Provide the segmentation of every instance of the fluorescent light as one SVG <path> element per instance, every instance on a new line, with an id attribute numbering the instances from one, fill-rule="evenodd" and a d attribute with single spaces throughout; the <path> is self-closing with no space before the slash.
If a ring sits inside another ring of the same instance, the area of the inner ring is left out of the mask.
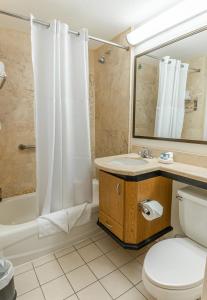
<path id="1" fill-rule="evenodd" d="M 167 30 L 187 21 L 188 20 L 201 14 L 207 11 L 207 4 L 206 0 L 185 0 L 170 9 L 160 14 L 156 17 L 147 22 L 140 26 L 136 29 L 128 34 L 127 33 L 127 38 L 128 42 L 132 45 L 136 45 L 145 41 Z"/>

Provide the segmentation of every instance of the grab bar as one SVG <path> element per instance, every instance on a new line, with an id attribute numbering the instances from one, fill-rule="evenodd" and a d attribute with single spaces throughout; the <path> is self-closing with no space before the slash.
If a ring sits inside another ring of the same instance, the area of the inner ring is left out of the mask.
<path id="1" fill-rule="evenodd" d="M 18 150 L 25 150 L 30 149 L 34 149 L 37 147 L 34 145 L 29 145 L 19 144 L 18 148 L 20 149 Z"/>

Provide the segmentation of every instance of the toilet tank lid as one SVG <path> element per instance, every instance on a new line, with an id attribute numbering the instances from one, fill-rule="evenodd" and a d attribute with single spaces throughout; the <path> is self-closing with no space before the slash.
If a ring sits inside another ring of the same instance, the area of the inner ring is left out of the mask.
<path id="1" fill-rule="evenodd" d="M 197 187 L 189 186 L 183 188 L 178 190 L 177 193 L 180 196 L 184 199 L 198 202 L 202 202 L 203 205 L 207 205 L 207 190 L 202 189 Z"/>

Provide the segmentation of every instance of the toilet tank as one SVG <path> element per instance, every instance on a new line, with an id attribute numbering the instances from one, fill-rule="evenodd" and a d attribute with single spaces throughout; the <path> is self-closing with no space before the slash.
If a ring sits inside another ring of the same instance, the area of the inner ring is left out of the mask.
<path id="1" fill-rule="evenodd" d="M 177 197 L 179 200 L 179 217 L 181 226 L 184 233 L 191 239 L 205 247 L 207 247 L 207 191 L 199 188 L 189 186 L 184 188 L 177 191 Z"/>

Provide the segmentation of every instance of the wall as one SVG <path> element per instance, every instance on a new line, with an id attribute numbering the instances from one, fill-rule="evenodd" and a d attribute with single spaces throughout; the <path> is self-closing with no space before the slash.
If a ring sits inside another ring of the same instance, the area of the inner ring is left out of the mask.
<path id="1" fill-rule="evenodd" d="M 90 126 L 91 132 L 90 130 L 91 146 L 91 151 L 92 161 L 94 161 L 95 157 L 95 77 L 94 58 L 94 52 L 95 51 L 91 50 L 89 52 L 89 90 L 90 108 Z M 93 168 L 93 174 L 95 177 L 95 168 Z"/>
<path id="2" fill-rule="evenodd" d="M 198 162 L 199 164 L 204 163 L 207 165 L 207 145 L 195 144 L 191 144 L 180 142 L 172 142 L 156 140 L 138 139 L 131 138 L 130 144 L 133 148 L 134 151 L 143 146 L 147 146 L 160 153 L 162 151 L 171 150 L 178 154 L 178 156 L 183 158 L 184 160 L 187 155 L 187 160 L 189 163 L 190 156 L 194 163 Z M 182 24 L 179 24 L 167 31 L 165 31 L 161 34 L 151 39 L 150 39 L 136 47 L 133 51 L 134 55 L 140 54 L 146 51 L 150 51 L 150 49 L 158 47 L 163 44 L 177 38 L 182 35 L 207 25 L 206 19 L 207 13 L 204 11 L 203 15 L 199 15 L 194 18 L 188 19 L 188 21 Z M 132 119 L 132 114 L 131 113 L 130 118 Z M 131 124 L 133 123 L 131 119 Z"/>
<path id="3" fill-rule="evenodd" d="M 1 124 L 0 135 L 0 186 L 3 192 L 3 197 L 26 193 L 34 191 L 35 183 L 35 156 L 34 151 L 22 151 L 18 150 L 18 145 L 22 143 L 29 144 L 35 144 L 34 131 L 33 101 L 34 97 L 33 92 L 33 82 L 31 58 L 30 38 L 27 34 L 13 30 L 5 29 L 0 28 L 0 61 L 4 61 L 7 75 L 7 80 L 4 86 L 0 91 L 0 120 Z"/>
<path id="4" fill-rule="evenodd" d="M 144 62 L 143 63 L 141 58 L 136 59 L 136 100 L 135 98 L 136 103 L 135 120 L 135 134 L 143 136 L 154 136 L 154 130 L 156 111 L 157 100 L 158 90 L 158 75 L 159 69 L 156 64 L 152 64 Z"/>
<path id="5" fill-rule="evenodd" d="M 6 29 L 0 28 L 0 60 L 5 63 L 6 71 L 8 76 L 7 81 L 4 87 L 0 92 L 0 120 L 2 128 L 0 130 L 0 188 L 2 188 L 3 198 L 35 191 L 35 150 L 19 151 L 18 144 L 35 144 L 34 123 L 34 100 L 33 81 L 31 57 L 30 38 L 28 34 L 10 29 Z M 90 104 L 91 139 L 92 159 L 99 156 L 113 155 L 128 152 L 129 128 L 130 82 L 130 51 L 127 51 L 113 47 L 104 45 L 97 49 L 89 51 L 89 82 Z M 113 40 L 117 42 L 126 45 L 125 36 L 126 33 L 122 33 Z M 106 55 L 106 64 L 101 64 L 97 62 L 100 55 Z"/>
<path id="6" fill-rule="evenodd" d="M 95 52 L 95 89 L 96 109 L 95 113 L 96 121 L 95 135 L 96 157 L 114 155 L 128 152 L 129 126 L 130 93 L 130 51 L 126 51 L 121 49 L 106 45 L 99 47 Z M 124 32 L 116 37 L 114 41 L 121 44 L 126 44 L 126 32 Z M 105 64 L 98 63 L 98 59 L 104 54 L 106 60 Z"/>
<path id="7" fill-rule="evenodd" d="M 149 147 L 152 151 L 154 156 L 158 157 L 162 151 L 173 151 L 175 156 L 175 160 L 181 162 L 198 166 L 207 168 L 207 145 L 196 144 L 192 144 L 180 142 L 161 141 L 146 139 L 138 139 L 132 138 L 131 143 L 130 152 L 137 152 L 144 146 Z M 192 92 L 193 96 L 196 95 L 200 95 L 201 101 L 198 103 L 199 107 L 199 115 L 202 119 L 202 111 L 204 112 L 203 99 L 202 97 L 205 93 L 203 85 L 203 82 L 206 87 L 207 80 L 204 81 L 204 76 L 206 79 L 206 63 L 202 59 L 198 65 L 198 61 L 190 61 L 190 66 L 196 68 L 202 68 L 202 72 L 197 77 L 198 73 L 192 74 L 190 80 L 194 80 L 192 87 L 193 91 Z M 173 180 L 172 206 L 171 223 L 174 229 L 168 236 L 173 236 L 176 234 L 183 234 L 179 219 L 179 202 L 176 196 L 177 190 L 187 185 L 184 184 Z M 132 111 L 130 117 L 131 119 L 130 124 L 132 130 Z M 197 125 L 201 129 L 200 120 L 198 120 Z M 187 122 L 188 115 L 185 122 Z M 191 82 L 188 83 L 191 84 Z"/>
<path id="8" fill-rule="evenodd" d="M 136 59 L 136 100 L 135 129 L 135 134 L 150 137 L 154 136 L 154 131 L 156 108 L 158 93 L 158 88 L 159 66 L 155 64 L 145 62 L 147 56 L 144 56 Z M 189 70 L 187 84 L 186 88 L 189 92 L 192 100 L 188 105 L 189 108 L 186 107 L 183 126 L 182 135 L 182 139 L 203 140 L 203 132 L 205 115 L 206 99 L 207 68 L 207 56 L 202 56 L 200 57 L 195 57 L 185 62 L 189 63 L 189 68 L 193 68 L 200 69 L 200 72 L 196 72 Z M 193 109 L 193 100 L 197 100 L 199 105 L 195 111 Z"/>
<path id="9" fill-rule="evenodd" d="M 188 73 L 187 88 L 190 92 L 190 97 L 191 95 L 192 100 L 197 99 L 198 103 L 197 110 L 195 111 L 186 112 L 185 115 L 183 129 L 182 133 L 182 137 L 186 139 L 192 139 L 203 140 L 204 131 L 203 133 L 205 121 L 204 123 L 205 113 L 204 115 L 206 104 L 206 94 L 207 72 L 207 56 L 202 56 L 200 57 L 195 57 L 188 61 L 190 68 L 195 68 L 200 69 L 200 72 L 196 72 L 190 71 Z"/>
<path id="10" fill-rule="evenodd" d="M 28 34 L 9 29 L 0 28 L 0 61 L 4 62 L 6 68 L 7 80 L 4 86 L 0 91 L 0 121 L 1 125 L 0 134 L 0 188 L 2 188 L 4 198 L 12 196 L 31 192 L 35 191 L 35 150 L 19 151 L 17 146 L 22 143 L 25 144 L 35 144 L 34 125 L 34 111 L 33 107 L 34 103 L 33 78 L 31 57 L 30 38 Z M 91 140 L 92 158 L 95 156 L 95 91 L 94 68 L 94 54 L 91 50 L 89 54 L 90 72 L 89 82 L 90 102 Z"/>

